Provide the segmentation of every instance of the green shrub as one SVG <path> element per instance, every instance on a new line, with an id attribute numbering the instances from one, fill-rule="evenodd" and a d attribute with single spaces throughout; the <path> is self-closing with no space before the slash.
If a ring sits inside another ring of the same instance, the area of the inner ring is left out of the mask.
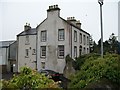
<path id="1" fill-rule="evenodd" d="M 106 78 L 114 83 L 119 84 L 120 82 L 120 65 L 119 67 L 120 63 L 120 56 L 115 54 L 108 54 L 104 56 L 104 58 L 99 57 L 97 56 L 93 57 L 92 54 L 90 57 L 88 54 L 87 58 L 81 67 L 79 72 L 77 72 L 77 74 L 72 77 L 71 80 L 72 81 L 69 86 L 72 88 L 83 88 L 89 84 L 89 83 L 97 81 L 101 79 L 102 78 Z"/>
<path id="2" fill-rule="evenodd" d="M 3 88 L 7 88 L 22 89 L 28 89 L 43 88 L 58 88 L 57 83 L 56 83 L 51 79 L 47 78 L 45 75 L 41 74 L 40 74 L 36 71 L 35 70 L 31 70 L 31 69 L 27 67 L 23 67 L 23 69 L 22 67 L 19 75 L 14 75 L 14 76 L 11 80 L 7 81 L 3 80 L 2 82 L 3 84 Z"/>

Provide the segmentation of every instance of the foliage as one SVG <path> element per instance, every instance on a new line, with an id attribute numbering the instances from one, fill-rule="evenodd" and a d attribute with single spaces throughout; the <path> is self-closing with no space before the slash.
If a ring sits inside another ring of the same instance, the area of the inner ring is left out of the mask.
<path id="1" fill-rule="evenodd" d="M 66 63 L 71 62 L 74 60 L 68 55 L 65 57 Z"/>
<path id="2" fill-rule="evenodd" d="M 109 39 L 104 42 L 103 43 L 104 54 L 108 53 L 106 52 L 111 53 L 118 53 L 119 52 L 118 49 L 119 51 L 118 47 L 119 49 L 119 44 L 116 37 L 114 33 L 112 33 L 109 38 Z M 101 38 L 98 42 L 98 43 L 97 45 L 94 41 L 93 48 L 94 49 L 90 52 L 95 53 L 99 53 L 100 55 L 101 42 Z"/>
<path id="3" fill-rule="evenodd" d="M 76 59 L 73 63 L 73 66 L 75 70 L 80 70 L 81 68 L 81 67 L 87 59 L 91 60 L 98 59 L 96 58 L 100 57 L 100 55 L 95 53 L 91 53 L 89 54 L 83 55 L 77 58 Z"/>
<path id="4" fill-rule="evenodd" d="M 57 83 L 56 83 L 51 79 L 47 78 L 45 75 L 41 74 L 40 74 L 36 71 L 35 70 L 31 70 L 31 69 L 27 67 L 23 67 L 23 69 L 22 67 L 19 75 L 14 75 L 14 76 L 11 80 L 7 81 L 5 80 L 2 81 L 3 85 L 3 88 L 12 88 L 17 89 L 15 88 L 20 89 L 28 89 L 43 88 L 58 88 Z"/>
<path id="5" fill-rule="evenodd" d="M 89 84 L 96 81 L 100 80 L 101 78 L 105 78 L 109 80 L 114 83 L 119 84 L 120 82 L 120 65 L 119 67 L 120 61 L 120 56 L 115 54 L 108 54 L 104 56 L 104 58 L 99 57 L 97 58 L 93 58 L 91 55 L 91 58 L 88 54 L 88 58 L 85 61 L 81 67 L 80 71 L 75 74 L 71 79 L 72 81 L 69 86 L 71 88 L 83 88 Z"/>

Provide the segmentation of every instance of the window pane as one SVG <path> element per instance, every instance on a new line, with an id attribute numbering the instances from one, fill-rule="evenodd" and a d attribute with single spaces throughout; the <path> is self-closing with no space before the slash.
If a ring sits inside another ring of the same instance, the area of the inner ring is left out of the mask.
<path id="1" fill-rule="evenodd" d="M 80 32 L 80 38 L 79 36 L 80 40 L 80 43 L 82 43 L 82 34 Z"/>
<path id="2" fill-rule="evenodd" d="M 58 40 L 64 40 L 64 29 L 59 29 L 58 34 Z"/>
<path id="3" fill-rule="evenodd" d="M 59 45 L 58 48 L 58 58 L 64 58 L 64 46 L 63 45 Z"/>
<path id="4" fill-rule="evenodd" d="M 41 65 L 42 69 L 45 69 L 45 62 L 41 62 Z"/>
<path id="5" fill-rule="evenodd" d="M 84 34 L 84 46 L 86 43 L 86 38 Z"/>
<path id="6" fill-rule="evenodd" d="M 89 37 L 87 35 L 87 45 L 89 45 Z"/>
<path id="7" fill-rule="evenodd" d="M 74 46 L 74 58 L 78 57 L 77 56 L 77 48 L 78 47 Z"/>
<path id="8" fill-rule="evenodd" d="M 46 57 L 46 46 L 41 46 L 41 57 Z"/>
<path id="9" fill-rule="evenodd" d="M 46 31 L 41 31 L 41 41 L 44 42 L 46 41 Z"/>
<path id="10" fill-rule="evenodd" d="M 74 31 L 74 41 L 77 42 L 77 31 Z"/>

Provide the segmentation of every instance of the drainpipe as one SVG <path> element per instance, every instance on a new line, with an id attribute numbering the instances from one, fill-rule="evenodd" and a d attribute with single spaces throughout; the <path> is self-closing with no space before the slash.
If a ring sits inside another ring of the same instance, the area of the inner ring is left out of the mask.
<path id="1" fill-rule="evenodd" d="M 36 70 L 38 70 L 37 67 L 37 50 L 38 38 L 38 32 L 36 28 Z"/>
<path id="2" fill-rule="evenodd" d="M 71 34 L 71 59 L 72 57 L 72 26 L 70 26 Z"/>

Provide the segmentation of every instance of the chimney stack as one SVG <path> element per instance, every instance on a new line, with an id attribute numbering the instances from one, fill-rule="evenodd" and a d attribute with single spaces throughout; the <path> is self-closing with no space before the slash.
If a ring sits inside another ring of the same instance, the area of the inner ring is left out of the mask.
<path id="1" fill-rule="evenodd" d="M 75 17 L 67 17 L 67 21 L 75 25 L 76 25 L 76 21 Z"/>
<path id="2" fill-rule="evenodd" d="M 61 15 L 60 14 L 60 7 L 59 9 L 58 5 L 51 5 L 51 7 L 50 5 L 48 10 L 47 8 L 47 17 L 51 17 L 49 18 L 53 17 Z"/>
<path id="3" fill-rule="evenodd" d="M 59 10 L 61 9 L 57 6 L 59 5 L 52 5 L 48 7 L 50 8 L 46 11 L 50 12 L 49 11 Z"/>
<path id="4" fill-rule="evenodd" d="M 30 23 L 28 24 L 27 22 L 25 26 L 24 24 L 24 31 L 30 30 L 31 28 Z"/>
<path id="5" fill-rule="evenodd" d="M 81 24 L 79 19 L 77 22 L 76 20 L 76 26 L 81 29 Z"/>

